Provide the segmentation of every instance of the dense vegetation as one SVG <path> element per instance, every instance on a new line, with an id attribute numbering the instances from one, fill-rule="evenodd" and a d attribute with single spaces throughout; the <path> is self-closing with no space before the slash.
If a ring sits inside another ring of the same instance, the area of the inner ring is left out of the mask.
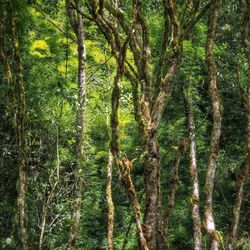
<path id="1" fill-rule="evenodd" d="M 0 249 L 145 249 L 153 250 L 174 249 L 230 249 L 250 249 L 250 184 L 248 179 L 250 160 L 250 0 L 211 1 L 191 0 L 0 0 L 0 191 Z"/>

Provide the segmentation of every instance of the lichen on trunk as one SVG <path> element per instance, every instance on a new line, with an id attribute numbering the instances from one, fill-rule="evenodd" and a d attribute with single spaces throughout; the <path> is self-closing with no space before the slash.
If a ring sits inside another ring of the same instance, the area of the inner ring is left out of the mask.
<path id="1" fill-rule="evenodd" d="M 219 247 L 219 241 L 216 230 L 213 212 L 212 201 L 214 182 L 216 171 L 218 154 L 219 150 L 219 146 L 221 131 L 221 106 L 219 92 L 217 86 L 217 76 L 216 78 L 217 71 L 213 51 L 213 47 L 215 35 L 217 21 L 219 12 L 219 0 L 213 0 L 211 4 L 211 13 L 209 19 L 206 47 L 206 58 L 208 66 L 208 74 L 209 92 L 211 97 L 212 105 L 213 123 L 210 142 L 210 151 L 206 178 L 205 189 L 206 200 L 205 203 L 205 227 L 211 241 L 211 250 L 217 250 Z"/>

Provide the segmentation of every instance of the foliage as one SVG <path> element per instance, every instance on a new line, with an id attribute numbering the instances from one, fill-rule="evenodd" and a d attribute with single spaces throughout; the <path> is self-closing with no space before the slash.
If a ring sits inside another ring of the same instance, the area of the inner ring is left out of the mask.
<path id="1" fill-rule="evenodd" d="M 35 9 L 31 1 L 14 1 L 23 61 L 26 99 L 25 136 L 26 136 L 28 166 L 27 215 L 30 240 L 37 249 L 41 228 L 42 210 L 56 180 L 56 170 L 59 164 L 60 180 L 48 209 L 44 240 L 44 249 L 66 249 L 70 224 L 74 179 L 76 132 L 77 69 L 78 65 L 76 44 L 61 32 Z M 87 73 L 86 156 L 87 160 L 84 169 L 84 189 L 79 249 L 107 249 L 106 229 L 107 219 L 107 207 L 105 198 L 106 176 L 110 130 L 111 95 L 116 67 L 116 63 L 109 46 L 94 24 L 88 20 L 84 20 L 87 55 Z M 241 99 L 240 86 L 247 88 L 247 59 L 244 47 L 240 41 L 241 25 L 239 1 L 225 1 L 222 6 L 215 49 L 215 53 L 218 70 L 218 84 L 223 106 L 223 127 L 214 192 L 214 208 L 217 226 L 221 241 L 225 247 L 230 226 L 235 196 L 236 176 L 245 156 L 245 134 L 246 120 Z M 203 16 L 184 42 L 180 70 L 174 81 L 173 91 L 165 109 L 158 133 L 160 147 L 162 176 L 161 178 L 163 207 L 167 206 L 171 183 L 171 172 L 176 160 L 176 150 L 186 132 L 186 120 L 183 90 L 188 83 L 192 85 L 192 98 L 194 102 L 195 117 L 202 214 L 204 203 L 204 187 L 209 149 L 211 126 L 211 101 L 208 93 L 207 70 L 204 45 L 206 40 L 207 26 L 207 16 Z M 0 188 L 1 197 L 0 202 L 0 249 L 19 249 L 17 206 L 16 207 L 18 173 L 15 131 L 11 123 L 12 118 L 8 105 L 8 88 L 4 68 L 0 65 L 0 171 L 1 175 Z M 142 193 L 144 188 L 144 168 L 146 155 L 138 126 L 134 118 L 133 99 L 130 83 L 124 77 L 121 83 L 121 103 L 119 113 L 119 131 L 121 152 L 126 154 L 134 163 L 132 174 L 138 195 Z M 193 249 L 193 237 L 191 212 L 191 186 L 188 154 L 181 161 L 175 206 L 171 215 L 169 230 L 170 249 Z M 116 171 L 114 168 L 113 187 L 113 198 L 115 205 L 115 222 L 114 243 L 116 249 L 121 249 L 126 231 L 132 217 L 131 206 L 127 196 L 119 183 Z M 161 1 L 143 1 L 143 9 L 150 27 L 150 40 L 153 54 L 152 67 L 157 69 L 163 25 Z M 44 13 L 72 37 L 72 33 L 66 15 L 64 1 L 36 1 Z M 250 248 L 249 233 L 250 216 L 248 216 L 250 203 L 249 195 L 250 185 L 249 180 L 245 186 L 239 233 L 236 242 L 237 249 L 245 250 Z M 135 226 L 133 220 L 126 249 L 138 249 Z M 129 1 L 119 1 L 124 11 L 130 6 Z M 11 44 L 6 42 L 6 50 L 9 58 L 12 52 Z M 204 229 L 203 231 L 204 249 L 209 249 Z M 3 20 L 7 30 L 5 40 L 9 41 L 7 20 Z M 133 64 L 132 52 L 128 50 L 128 61 Z M 82 0 L 84 13 L 88 13 L 85 4 Z M 144 207 L 144 198 L 140 204 Z M 240 81 L 237 77 L 237 69 Z"/>

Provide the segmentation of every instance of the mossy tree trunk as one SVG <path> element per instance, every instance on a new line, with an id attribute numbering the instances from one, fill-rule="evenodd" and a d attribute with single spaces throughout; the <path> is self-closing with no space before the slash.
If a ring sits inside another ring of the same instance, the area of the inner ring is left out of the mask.
<path id="1" fill-rule="evenodd" d="M 133 66 L 129 61 L 125 59 L 124 74 L 131 83 L 135 115 L 135 119 L 138 123 L 141 133 L 142 139 L 145 143 L 145 149 L 147 153 L 147 162 L 145 168 L 145 175 L 146 197 L 143 226 L 143 233 L 149 249 L 163 249 L 167 245 L 159 241 L 164 238 L 156 236 L 161 233 L 161 224 L 162 216 L 160 184 L 160 156 L 158 138 L 158 128 L 165 108 L 166 102 L 171 93 L 174 78 L 178 70 L 180 56 L 182 52 L 182 41 L 187 35 L 189 31 L 199 20 L 207 10 L 209 5 L 203 6 L 200 11 L 199 5 L 195 4 L 188 14 L 185 17 L 185 26 L 181 27 L 179 19 L 177 1 L 173 0 L 162 0 L 164 11 L 164 31 L 158 67 L 156 77 L 153 77 L 153 71 L 151 67 L 151 48 L 149 36 L 149 28 L 142 7 L 143 1 L 137 0 L 133 0 L 131 6 L 131 15 L 133 19 L 128 20 L 122 9 L 118 6 L 114 6 L 108 1 L 90 0 L 87 5 L 89 11 L 93 19 L 111 46 L 112 53 L 116 59 L 124 39 L 124 35 L 127 35 L 133 27 L 133 33 L 129 42 L 129 48 L 133 55 Z M 113 17 L 114 22 L 110 21 L 110 17 Z M 117 29 L 115 24 L 119 25 L 120 29 Z"/>
<path id="2" fill-rule="evenodd" d="M 17 104 L 16 127 L 17 144 L 18 154 L 19 177 L 18 198 L 19 222 L 19 231 L 21 244 L 23 250 L 29 249 L 29 245 L 27 228 L 26 223 L 26 202 L 27 180 L 27 170 L 26 153 L 25 132 L 25 128 L 24 124 L 25 118 L 25 94 L 24 90 L 23 69 L 20 51 L 19 40 L 15 21 L 14 17 L 14 13 L 12 0 L 7 0 L 7 11 L 8 11 L 10 27 L 13 46 L 14 59 L 15 65 L 16 78 L 17 88 Z"/>

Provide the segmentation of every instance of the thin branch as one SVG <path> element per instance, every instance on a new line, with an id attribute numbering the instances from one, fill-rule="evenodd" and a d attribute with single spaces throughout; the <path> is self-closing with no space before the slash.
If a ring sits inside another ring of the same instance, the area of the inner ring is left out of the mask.
<path id="1" fill-rule="evenodd" d="M 70 35 L 59 26 L 55 23 L 55 21 L 46 15 L 38 6 L 38 5 L 34 3 L 34 7 L 36 11 L 40 13 L 45 19 L 55 27 L 62 33 L 67 37 L 70 39 L 74 42 L 78 44 L 78 43 L 77 39 L 73 37 Z"/>

